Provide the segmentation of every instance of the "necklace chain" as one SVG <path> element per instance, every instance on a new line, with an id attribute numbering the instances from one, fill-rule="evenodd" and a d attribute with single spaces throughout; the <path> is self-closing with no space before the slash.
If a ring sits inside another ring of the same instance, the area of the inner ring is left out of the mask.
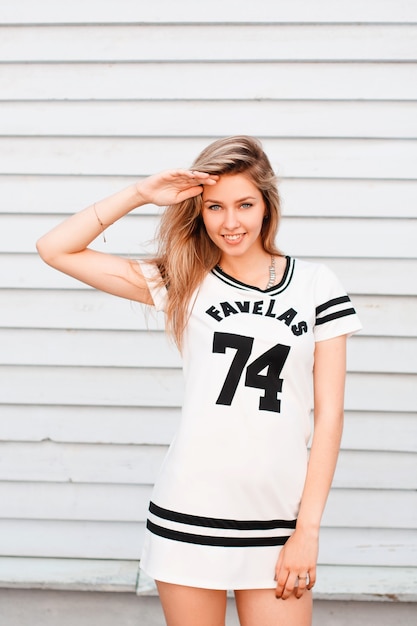
<path id="1" fill-rule="evenodd" d="M 275 258 L 272 254 L 271 257 L 271 264 L 269 267 L 269 279 L 265 289 L 266 290 L 270 288 L 275 284 L 276 280 L 275 259 Z"/>

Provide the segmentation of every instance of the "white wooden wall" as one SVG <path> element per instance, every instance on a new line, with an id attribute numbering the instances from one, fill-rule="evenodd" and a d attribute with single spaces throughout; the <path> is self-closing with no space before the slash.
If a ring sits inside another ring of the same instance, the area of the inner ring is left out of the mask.
<path id="1" fill-rule="evenodd" d="M 140 307 L 94 291 L 48 268 L 35 256 L 35 239 L 60 219 L 144 175 L 166 167 L 188 166 L 201 147 L 220 136 L 242 133 L 260 136 L 281 180 L 285 215 L 278 243 L 289 254 L 326 262 L 338 273 L 359 309 L 365 331 L 350 341 L 346 406 L 346 425 L 339 465 L 323 522 L 318 593 L 362 598 L 398 591 L 399 599 L 415 598 L 417 554 L 417 329 L 417 3 L 413 0 L 317 0 L 211 0 L 210 4 L 188 0 L 75 0 L 63 3 L 50 0 L 1 0 L 0 13 L 0 585 L 134 589 L 150 488 L 175 428 L 181 400 L 181 376 L 178 357 L 164 340 L 161 317 L 146 319 Z M 97 240 L 97 248 L 133 256 L 148 250 L 142 243 L 151 238 L 158 215 L 148 205 L 109 230 L 106 245 Z"/>

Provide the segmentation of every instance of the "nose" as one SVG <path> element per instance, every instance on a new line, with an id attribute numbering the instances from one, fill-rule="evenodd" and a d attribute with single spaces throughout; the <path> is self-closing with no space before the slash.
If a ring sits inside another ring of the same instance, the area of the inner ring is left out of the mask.
<path id="1" fill-rule="evenodd" d="M 226 229 L 231 231 L 234 230 L 239 227 L 240 223 L 238 217 L 239 217 L 237 212 L 236 209 L 231 207 L 232 208 L 227 208 L 224 213 L 224 220 L 223 225 Z"/>

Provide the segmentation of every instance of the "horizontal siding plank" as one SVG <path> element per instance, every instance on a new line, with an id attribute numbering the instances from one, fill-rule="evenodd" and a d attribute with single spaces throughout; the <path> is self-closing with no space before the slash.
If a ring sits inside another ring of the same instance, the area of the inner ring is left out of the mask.
<path id="1" fill-rule="evenodd" d="M 7 443 L 0 443 L 0 481 L 37 482 L 108 483 L 135 484 L 148 485 L 154 482 L 167 450 L 166 446 L 99 445 L 89 444 L 59 444 L 49 441 L 38 443 L 19 442 Z M 415 490 L 417 486 L 417 455 L 412 453 L 393 452 L 341 450 L 334 483 L 335 488 L 380 489 L 408 489 Z"/>
<path id="2" fill-rule="evenodd" d="M 167 445 L 171 442 L 180 419 L 180 408 L 103 407 L 26 405 L 15 404 L 2 407 L 0 415 L 0 441 L 40 442 L 46 440 L 60 443 L 142 444 Z M 342 447 L 348 450 L 417 452 L 417 417 L 415 413 L 375 412 L 358 412 L 346 411 Z"/>
<path id="3" fill-rule="evenodd" d="M 279 180 L 279 187 L 282 199 L 284 217 L 313 216 L 395 218 L 416 216 L 417 192 L 417 181 L 399 180 L 377 180 L 309 179 L 296 178 Z M 9 198 L 9 203 L 0 207 L 0 213 L 19 213 L 70 214 L 137 181 L 139 177 L 75 176 L 14 176 L 0 175 L 0 183 L 4 196 Z M 160 209 L 151 205 L 145 205 L 135 210 L 134 214 L 154 214 Z"/>
<path id="4" fill-rule="evenodd" d="M 6 254 L 0 254 L 0 289 L 17 289 L 26 290 L 47 289 L 90 290 L 90 287 L 81 282 L 53 269 L 42 261 L 36 252 L 31 253 L 19 254 L 10 253 Z"/>
<path id="5" fill-rule="evenodd" d="M 415 400 L 415 391 L 417 383 L 417 375 L 404 374 L 400 375 L 391 373 L 387 374 L 382 374 L 352 373 L 347 375 L 346 394 L 346 401 L 345 405 L 348 410 L 359 410 L 374 411 L 381 410 L 406 412 L 415 410 L 416 405 Z"/>
<path id="6" fill-rule="evenodd" d="M 153 484 L 166 452 L 166 446 L 127 446 L 121 445 L 57 444 L 49 441 L 45 441 L 39 444 L 25 443 L 0 443 L 0 480 L 10 481 L 61 482 L 142 484 L 147 485 Z"/>
<path id="7" fill-rule="evenodd" d="M 0 168 L 6 174 L 51 175 L 73 174 L 98 175 L 147 175 L 166 168 L 189 166 L 197 154 L 213 139 L 189 138 L 115 138 L 53 137 L 41 138 L 33 137 L 29 140 L 23 137 L 11 138 L 0 138 Z M 272 139 L 264 139 L 263 144 L 274 168 L 280 176 L 287 177 L 382 179 L 416 179 L 417 140 L 391 140 L 377 139 L 365 141 L 356 139 Z"/>
<path id="8" fill-rule="evenodd" d="M 344 528 L 348 525 L 352 528 L 398 528 L 411 529 L 417 527 L 417 493 L 412 491 L 376 490 L 363 489 L 359 490 L 333 489 L 330 493 L 323 517 L 322 526 L 329 528 Z"/>
<path id="9" fill-rule="evenodd" d="M 415 181 L 385 180 L 370 181 L 364 180 L 346 180 L 340 179 L 284 179 L 279 182 L 279 188 L 282 198 L 284 220 L 288 216 L 309 216 L 360 217 L 372 217 L 380 219 L 390 217 L 416 217 L 417 191 L 417 185 Z"/>
<path id="10" fill-rule="evenodd" d="M 145 522 L 152 489 L 150 485 L 116 485 L 31 482 L 0 482 L 0 496 L 2 503 L 0 519 L 8 519 L 80 521 L 132 522 Z"/>
<path id="11" fill-rule="evenodd" d="M 112 331 L 42 330 L 0 329 L 0 364 L 29 365 L 46 365 L 90 367 L 139 367 L 160 368 L 181 367 L 181 361 L 178 351 L 167 338 L 164 332 Z"/>
<path id="12" fill-rule="evenodd" d="M 121 406 L 143 406 L 178 407 L 182 400 L 182 375 L 180 369 L 90 368 L 60 367 L 0 366 L 0 375 L 5 384 L 0 390 L 0 404 L 50 404 Z M 407 412 L 415 410 L 415 392 L 417 376 L 408 374 L 385 374 L 349 373 L 347 379 L 346 404 L 347 410 L 366 411 L 390 411 Z M 22 399 L 23 388 L 25 392 Z"/>
<path id="13" fill-rule="evenodd" d="M 333 484 L 335 488 L 364 489 L 394 489 L 415 490 L 417 485 L 417 455 L 413 453 L 376 451 L 372 452 L 342 450 L 339 457 Z"/>
<path id="14" fill-rule="evenodd" d="M 140 444 L 168 445 L 172 439 L 179 421 L 179 408 L 136 407 L 66 406 L 9 405 L 2 407 L 0 414 L 0 441 L 40 442 L 46 440 L 61 443 Z M 395 430 L 390 438 L 390 449 L 396 449 L 396 440 L 400 449 L 408 450 L 407 444 L 413 439 L 406 434 L 412 432 L 411 427 Z M 401 416 L 397 415 L 397 420 L 401 420 Z M 408 424 L 406 419 L 403 424 Z"/>
<path id="15" fill-rule="evenodd" d="M 100 367 L 167 367 L 181 367 L 181 361 L 179 353 L 163 332 L 114 331 L 31 329 L 0 329 L 0 365 L 22 365 Z M 417 338 L 374 337 L 356 336 L 349 342 L 348 357 L 348 370 L 355 372 L 408 373 L 417 375 Z"/>
<path id="16" fill-rule="evenodd" d="M 385 566 L 389 565 L 393 567 L 403 566 L 413 567 L 417 566 L 417 542 L 414 530 L 379 529 L 323 528 L 321 534 L 319 557 L 319 563 L 330 565 L 348 565 Z"/>
<path id="17" fill-rule="evenodd" d="M 355 336 L 349 343 L 347 365 L 349 371 L 362 372 L 383 372 L 417 374 L 417 338 L 398 338 L 388 337 L 380 338 L 359 336 Z"/>
<path id="18" fill-rule="evenodd" d="M 379 297 L 355 296 L 353 300 L 361 320 L 365 334 L 377 336 L 392 336 L 413 337 L 415 334 L 415 325 L 412 321 L 413 315 L 415 321 L 415 311 L 417 307 L 417 299 L 405 297 Z"/>
<path id="19" fill-rule="evenodd" d="M 283 25 L 273 24 L 229 25 L 221 24 L 171 25 L 122 25 L 32 26 L 0 26 L 0 60 L 7 62 L 24 62 L 30 58 L 31 62 L 62 62 L 185 61 L 304 61 L 355 61 L 359 60 L 376 61 L 409 61 L 417 59 L 415 41 L 417 37 L 417 25 L 343 25 L 303 24 Z"/>
<path id="20" fill-rule="evenodd" d="M 165 327 L 162 314 L 151 311 L 145 314 L 145 309 L 142 305 L 91 289 L 73 291 L 67 290 L 44 290 L 4 289 L 0 292 L 1 325 L 4 328 L 82 329 L 149 330 L 161 330 Z M 362 334 L 369 336 L 416 337 L 417 297 L 394 297 L 370 295 L 353 295 L 353 301 L 363 324 Z"/>
<path id="21" fill-rule="evenodd" d="M 387 257 L 387 241 L 390 241 L 389 254 L 391 258 L 416 259 L 417 219 L 395 219 L 375 220 L 371 218 L 342 218 L 286 217 L 282 222 L 278 233 L 277 244 L 284 252 L 293 256 L 363 258 Z M 156 246 L 151 243 L 155 236 L 159 221 L 157 217 L 130 215 L 112 225 L 107 231 L 105 243 L 100 235 L 92 246 L 96 249 L 116 254 L 143 255 L 152 252 Z M 36 240 L 58 223 L 62 219 L 46 215 L 4 215 L 0 216 L 0 251 L 8 253 L 34 253 Z"/>
<path id="22" fill-rule="evenodd" d="M 0 102 L 0 135 L 33 137 L 40 136 L 72 136 L 179 137 L 230 135 L 244 133 L 261 137 L 293 137 L 398 138 L 410 139 L 417 137 L 416 106 L 414 102 L 356 102 L 250 101 L 152 102 L 146 101 L 34 102 Z"/>
<path id="23" fill-rule="evenodd" d="M 2 173 L 0 177 L 0 183 L 5 195 L 9 200 L 7 208 L 3 205 L 0 209 L 0 213 L 35 214 L 41 213 L 48 214 L 71 214 L 102 198 L 106 197 L 137 181 L 140 177 L 77 176 L 56 176 L 47 174 L 43 176 L 17 175 L 8 176 Z M 156 209 L 151 205 L 146 205 L 140 208 L 140 214 L 147 214 L 150 210 L 153 215 Z M 416 185 L 416 198 L 417 196 L 417 183 Z"/>
<path id="24" fill-rule="evenodd" d="M 414 410 L 410 413 L 378 412 L 345 411 L 345 423 L 342 440 L 342 448 L 352 450 L 371 450 L 390 451 L 417 452 L 417 416 Z"/>
<path id="25" fill-rule="evenodd" d="M 413 22 L 417 22 L 417 8 L 411 0 L 369 0 L 365 3 L 360 0 L 353 0 L 345 4 L 335 4 L 333 0 L 323 0 L 313 5 L 307 0 L 280 0 L 279 4 L 272 0 L 259 0 L 256 4 L 246 3 L 243 11 L 236 11 L 235 3 L 226 3 L 222 0 L 212 0 L 209 13 L 205 6 L 192 0 L 181 0 L 173 4 L 171 0 L 157 0 L 151 3 L 139 3 L 135 0 L 119 0 L 117 5 L 108 0 L 86 3 L 82 0 L 74 0 L 70 3 L 58 7 L 54 0 L 40 0 L 36 6 L 29 0 L 20 0 L 18 4 L 4 3 L 0 8 L 0 23 L 10 24 L 19 23 L 123 23 L 127 22 L 152 23 L 167 23 L 210 22 L 214 23 L 277 22 L 315 23 L 320 22 Z"/>
<path id="26" fill-rule="evenodd" d="M 0 519 L 42 520 L 142 522 L 146 520 L 148 507 L 151 496 L 151 486 L 133 485 L 109 485 L 97 484 L 0 482 L 0 496 L 2 503 Z M 417 493 L 412 491 L 398 490 L 365 490 L 333 489 L 330 494 L 323 519 L 322 527 L 344 528 L 349 520 L 349 526 L 355 528 L 386 528 L 409 529 L 417 526 Z"/>
<path id="27" fill-rule="evenodd" d="M 348 292 L 355 295 L 355 304 L 358 295 L 369 295 L 373 294 L 387 296 L 417 296 L 417 282 L 409 279 L 413 276 L 417 276 L 417 261 L 412 259 L 361 259 L 345 259 L 327 258 L 322 261 L 333 270 Z M 321 261 L 320 257 L 306 260 Z M 365 333 L 372 332 L 368 327 Z M 411 299 L 407 302 L 413 307 Z"/>
<path id="28" fill-rule="evenodd" d="M 417 100 L 417 63 L 386 63 L 289 63 L 283 62 L 259 63 L 254 62 L 240 63 L 192 63 L 174 63 L 40 64 L 12 63 L 0 65 L 0 79 L 3 85 L 0 95 L 0 100 L 13 100 L 114 99 L 116 93 L 119 100 L 144 99 L 182 100 L 187 99 L 218 100 L 220 93 L 224 100 L 258 99 L 303 100 Z"/>
<path id="29" fill-rule="evenodd" d="M 30 521 L 12 519 L 14 520 L 0 520 L 0 556 L 57 558 L 138 560 L 141 554 L 144 532 L 144 523 L 103 522 L 51 521 L 44 520 Z"/>
<path id="30" fill-rule="evenodd" d="M 121 406 L 155 406 L 178 407 L 182 399 L 182 379 L 180 370 L 120 368 L 84 368 L 72 367 L 62 368 L 46 367 L 0 366 L 2 380 L 7 381 L 6 386 L 0 390 L 0 403 L 12 404 L 21 402 L 22 390 L 25 390 L 24 403 L 35 404 L 57 404 Z"/>
<path id="31" fill-rule="evenodd" d="M 97 522 L 60 522 L 13 520 L 0 520 L 0 555 L 6 556 L 72 558 L 138 559 L 142 549 L 144 530 L 143 524 L 137 523 Z M 416 565 L 417 549 L 414 532 L 405 530 L 373 529 L 331 529 L 323 528 L 321 534 L 321 541 L 319 563 L 329 565 L 362 565 L 400 566 L 411 567 Z"/>
<path id="32" fill-rule="evenodd" d="M 348 292 L 356 296 L 360 294 L 384 296 L 390 295 L 417 296 L 417 281 L 412 281 L 408 278 L 417 274 L 417 259 L 343 259 L 315 257 L 310 257 L 306 260 L 314 262 L 323 262 L 335 272 Z M 31 289 L 33 299 L 37 298 L 34 290 L 70 289 L 84 292 L 90 288 L 82 283 L 60 272 L 55 271 L 41 261 L 36 253 L 14 254 L 0 254 L 0 289 Z"/>
<path id="33" fill-rule="evenodd" d="M 77 591 L 105 591 L 136 592 L 139 565 L 137 561 L 106 560 L 76 559 L 0 557 L 0 587 L 11 588 L 46 589 Z"/>
<path id="34" fill-rule="evenodd" d="M 144 215 L 140 216 L 130 215 L 117 222 L 108 229 L 105 243 L 101 235 L 98 236 L 92 247 L 113 253 L 117 252 L 129 255 L 143 255 L 152 251 L 156 247 L 149 243 L 154 239 L 159 220 L 155 216 Z M 11 253 L 30 253 L 36 251 L 36 240 L 56 225 L 62 218 L 40 215 L 7 215 L 0 215 L 0 250 Z"/>
<path id="35" fill-rule="evenodd" d="M 143 306 L 96 290 L 89 289 L 73 291 L 63 290 L 45 290 L 33 291 L 22 289 L 13 289 L 9 290 L 0 290 L 0 307 L 2 311 L 2 327 L 61 328 L 80 329 L 84 328 L 137 330 L 149 328 L 150 330 L 163 329 L 163 315 L 152 312 L 145 318 Z M 49 268 L 51 275 L 58 272 Z"/>
<path id="36" fill-rule="evenodd" d="M 314 599 L 321 600 L 360 601 L 415 602 L 417 598 L 417 568 L 387 567 L 382 566 L 370 567 L 366 565 L 358 566 L 339 566 L 319 565 L 317 582 L 314 592 Z"/>

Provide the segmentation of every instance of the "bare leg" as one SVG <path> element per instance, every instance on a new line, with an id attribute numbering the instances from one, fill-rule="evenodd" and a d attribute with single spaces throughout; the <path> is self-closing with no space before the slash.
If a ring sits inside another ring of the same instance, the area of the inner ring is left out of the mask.
<path id="1" fill-rule="evenodd" d="M 285 600 L 275 598 L 275 589 L 260 589 L 258 590 L 239 590 L 235 591 L 236 604 L 241 626 L 311 626 L 312 620 L 312 593 L 307 590 L 299 600 L 293 595 Z"/>
<path id="2" fill-rule="evenodd" d="M 157 581 L 157 586 L 165 617 L 168 626 L 225 626 L 226 600 L 226 591 L 197 588 L 178 585 Z"/>

